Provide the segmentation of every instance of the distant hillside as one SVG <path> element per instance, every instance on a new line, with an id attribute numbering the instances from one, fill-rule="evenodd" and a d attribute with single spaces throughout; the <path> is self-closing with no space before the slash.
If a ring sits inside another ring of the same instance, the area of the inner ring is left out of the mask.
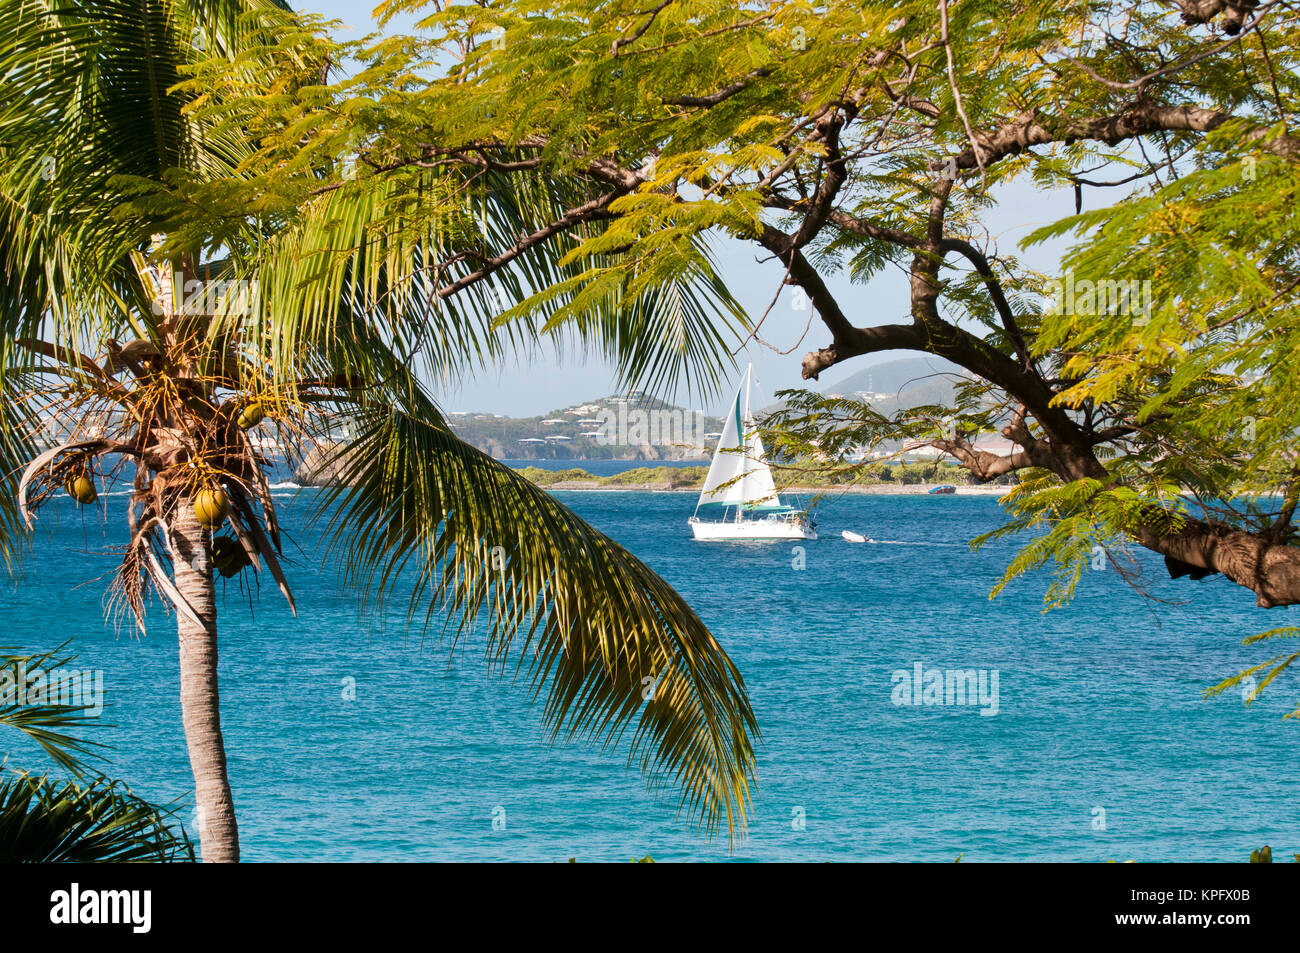
<path id="1" fill-rule="evenodd" d="M 454 430 L 461 438 L 498 459 L 545 460 L 559 459 L 672 461 L 709 459 L 723 427 L 722 420 L 636 392 L 624 396 L 614 395 L 528 417 L 521 418 L 459 410 L 448 414 Z M 885 362 L 862 369 L 821 389 L 826 394 L 854 395 L 869 400 L 877 410 L 888 414 L 902 408 L 950 401 L 953 395 L 955 365 L 936 357 L 918 357 Z"/>
<path id="2" fill-rule="evenodd" d="M 578 405 L 556 409 L 535 417 L 519 418 L 472 412 L 453 412 L 448 416 L 458 436 L 498 459 L 675 460 L 707 459 L 722 429 L 722 421 L 696 410 L 688 410 L 636 392 L 625 396 L 614 395 Z"/>
<path id="3" fill-rule="evenodd" d="M 889 361 L 865 368 L 836 383 L 824 386 L 823 392 L 828 395 L 852 396 L 869 403 L 874 410 L 887 416 L 916 407 L 928 405 L 952 405 L 960 379 L 969 379 L 970 375 L 954 364 L 938 357 L 926 356 Z M 996 433 L 986 433 L 976 439 L 976 447 L 1000 454 L 1011 452 L 1013 445 Z M 874 448 L 873 453 L 887 453 L 901 450 L 903 445 L 895 441 L 885 441 Z M 928 457 L 938 455 L 938 451 L 913 449 L 909 453 Z"/>

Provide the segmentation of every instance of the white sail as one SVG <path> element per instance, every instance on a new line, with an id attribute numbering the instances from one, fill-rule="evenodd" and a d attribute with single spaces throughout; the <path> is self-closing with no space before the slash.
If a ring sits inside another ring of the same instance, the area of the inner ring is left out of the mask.
<path id="1" fill-rule="evenodd" d="M 756 430 L 747 437 L 745 454 L 747 469 L 742 481 L 744 502 L 746 506 L 767 508 L 782 507 L 781 502 L 776 490 L 770 468 L 766 462 L 764 448 Z"/>
<path id="2" fill-rule="evenodd" d="M 752 365 L 750 365 L 732 403 L 699 500 L 699 505 L 714 504 L 752 508 L 773 508 L 781 505 L 765 456 L 763 445 L 753 425 L 749 410 L 749 393 L 752 375 Z"/>

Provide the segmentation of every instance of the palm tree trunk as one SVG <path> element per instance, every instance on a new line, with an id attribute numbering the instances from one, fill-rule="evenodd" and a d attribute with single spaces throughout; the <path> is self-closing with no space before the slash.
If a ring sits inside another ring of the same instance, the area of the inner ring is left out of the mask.
<path id="1" fill-rule="evenodd" d="M 202 861 L 207 862 L 237 862 L 239 858 L 238 832 L 229 782 L 220 720 L 218 682 L 218 653 L 214 581 L 210 555 L 190 499 L 180 499 L 172 518 L 170 539 L 174 558 L 174 578 L 176 587 L 204 624 L 200 625 L 178 614 L 180 694 L 183 722 L 194 781 Z"/>

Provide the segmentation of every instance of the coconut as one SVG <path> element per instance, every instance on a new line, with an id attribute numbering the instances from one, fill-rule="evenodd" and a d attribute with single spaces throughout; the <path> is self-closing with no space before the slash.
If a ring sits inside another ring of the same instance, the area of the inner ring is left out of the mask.
<path id="1" fill-rule="evenodd" d="M 237 425 L 242 429 L 246 430 L 255 427 L 265 419 L 265 410 L 261 402 L 255 401 L 244 406 L 237 419 Z"/>
<path id="2" fill-rule="evenodd" d="M 210 530 L 217 529 L 226 518 L 229 511 L 229 498 L 223 489 L 218 487 L 201 489 L 194 497 L 194 508 L 196 516 L 202 526 Z"/>
<path id="3" fill-rule="evenodd" d="M 70 478 L 66 485 L 67 492 L 79 503 L 83 505 L 94 504 L 97 500 L 97 493 L 94 483 L 86 474 L 82 473 Z"/>
<path id="4" fill-rule="evenodd" d="M 212 540 L 211 548 L 214 565 L 224 577 L 230 577 L 235 575 L 250 564 L 248 555 L 238 540 L 230 536 L 219 536 Z"/>

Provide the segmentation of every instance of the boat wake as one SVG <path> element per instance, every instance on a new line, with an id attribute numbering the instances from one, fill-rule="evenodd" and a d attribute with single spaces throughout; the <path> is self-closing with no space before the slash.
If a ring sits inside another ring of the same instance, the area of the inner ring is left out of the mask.
<path id="1" fill-rule="evenodd" d="M 908 540 L 896 540 L 876 539 L 874 543 L 885 545 L 914 546 L 949 547 L 961 547 L 967 545 L 963 543 L 951 542 L 940 542 Z"/>

